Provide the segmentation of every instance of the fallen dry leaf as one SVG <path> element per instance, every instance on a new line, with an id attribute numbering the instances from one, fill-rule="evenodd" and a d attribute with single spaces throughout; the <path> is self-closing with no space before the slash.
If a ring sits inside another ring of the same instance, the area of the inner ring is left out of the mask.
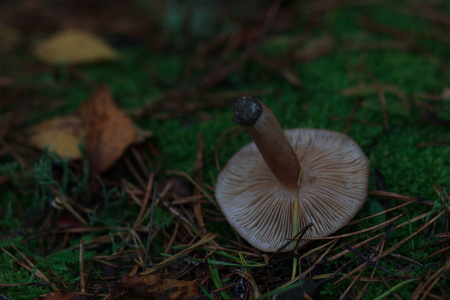
<path id="1" fill-rule="evenodd" d="M 62 158 L 73 160 L 82 159 L 82 154 L 80 151 L 79 144 L 82 143 L 86 136 L 86 131 L 81 117 L 77 115 L 65 115 L 67 116 L 58 117 L 44 121 L 27 129 L 26 132 L 29 137 L 29 142 L 34 146 L 42 150 L 47 148 L 48 150 L 53 151 Z M 141 143 L 153 136 L 153 132 L 135 126 L 137 132 L 134 143 Z"/>
<path id="2" fill-rule="evenodd" d="M 59 290 L 56 292 L 51 292 L 46 294 L 45 298 L 41 298 L 39 299 L 50 300 L 83 300 L 87 299 L 85 297 L 74 292 L 68 291 Z"/>
<path id="3" fill-rule="evenodd" d="M 133 292 L 140 297 L 147 297 L 148 299 L 163 300 L 175 300 L 200 299 L 199 291 L 197 283 L 194 281 L 188 281 L 169 279 L 161 279 L 156 275 L 145 275 L 141 276 L 135 275 L 137 276 L 123 276 L 120 282 L 120 287 L 124 290 Z"/>
<path id="4" fill-rule="evenodd" d="M 118 53 L 104 41 L 89 32 L 76 29 L 66 29 L 52 36 L 36 47 L 34 52 L 37 57 L 47 63 L 52 64 L 58 64 L 62 62 L 70 65 L 90 63 L 108 60 L 117 60 L 119 57 Z"/>
<path id="5" fill-rule="evenodd" d="M 48 148 L 51 151 L 55 151 L 61 158 L 80 159 L 82 155 L 79 148 L 79 144 L 85 136 L 85 131 L 82 119 L 76 115 L 67 115 L 62 117 L 58 117 L 53 119 L 44 121 L 28 129 L 27 132 L 29 136 L 29 140 L 31 144 L 40 149 Z"/>
<path id="6" fill-rule="evenodd" d="M 119 108 L 114 102 L 108 89 L 105 85 L 95 91 L 93 95 L 86 101 L 80 105 L 79 112 L 83 120 L 86 130 L 86 156 L 93 174 L 98 174 L 103 172 L 110 168 L 121 156 L 128 146 L 136 140 L 137 131 L 129 117 L 123 112 Z"/>

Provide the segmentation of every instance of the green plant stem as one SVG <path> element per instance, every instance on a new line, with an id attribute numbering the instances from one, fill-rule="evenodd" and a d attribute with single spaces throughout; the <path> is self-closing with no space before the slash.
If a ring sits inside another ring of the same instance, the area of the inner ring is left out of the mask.
<path id="1" fill-rule="evenodd" d="M 416 281 L 419 279 L 408 279 L 410 280 L 403 281 L 393 287 L 384 293 L 380 295 L 376 298 L 373 300 L 380 300 L 388 296 L 392 293 L 396 291 L 397 290 L 402 287 L 402 286 L 414 281 Z"/>
<path id="2" fill-rule="evenodd" d="M 293 229 L 293 235 L 294 239 L 297 236 L 298 232 L 298 219 L 299 199 L 299 192 L 302 175 L 302 164 L 300 167 L 300 171 L 297 183 L 296 194 L 294 205 Z M 293 267 L 291 281 L 295 278 L 297 270 L 298 261 L 297 256 L 298 252 L 294 251 Z"/>

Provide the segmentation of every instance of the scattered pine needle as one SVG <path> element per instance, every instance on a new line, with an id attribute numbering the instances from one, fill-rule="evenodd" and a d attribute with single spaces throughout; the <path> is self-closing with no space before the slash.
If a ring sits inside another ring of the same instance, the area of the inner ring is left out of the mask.
<path id="1" fill-rule="evenodd" d="M 86 291 L 85 270 L 84 272 L 84 257 L 83 259 L 84 253 L 84 247 L 83 240 L 81 237 L 80 241 L 79 250 L 79 258 L 80 276 L 80 281 L 81 293 L 85 293 Z"/>

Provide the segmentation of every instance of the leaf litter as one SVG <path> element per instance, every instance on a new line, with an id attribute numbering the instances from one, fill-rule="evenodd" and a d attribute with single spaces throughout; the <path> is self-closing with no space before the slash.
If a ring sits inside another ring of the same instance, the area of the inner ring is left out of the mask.
<path id="1" fill-rule="evenodd" d="M 26 132 L 30 144 L 42 150 L 53 151 L 62 158 L 73 160 L 77 160 L 82 158 L 81 148 L 85 141 L 89 149 L 87 155 L 90 160 L 96 162 L 91 167 L 102 172 L 108 168 L 108 164 L 113 164 L 132 143 L 142 143 L 154 135 L 151 131 L 143 129 L 133 124 L 131 120 L 125 114 L 113 101 L 107 87 L 101 87 L 93 95 L 82 104 L 79 109 L 79 114 L 72 114 L 43 121 L 27 129 Z M 123 134 L 124 140 L 112 138 L 115 132 Z M 96 158 L 91 158 L 96 150 L 100 152 Z M 97 145 L 98 149 L 93 149 L 93 145 Z"/>

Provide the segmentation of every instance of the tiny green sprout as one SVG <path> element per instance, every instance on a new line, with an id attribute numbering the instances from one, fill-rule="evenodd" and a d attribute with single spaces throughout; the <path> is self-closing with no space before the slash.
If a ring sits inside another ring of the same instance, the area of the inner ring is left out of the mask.
<path id="1" fill-rule="evenodd" d="M 438 199 L 434 201 L 434 204 L 431 212 L 427 215 L 426 222 L 428 222 L 431 217 L 437 213 L 442 210 L 442 208 L 447 206 L 447 190 L 444 186 L 442 189 L 442 190 L 439 195 Z"/>

